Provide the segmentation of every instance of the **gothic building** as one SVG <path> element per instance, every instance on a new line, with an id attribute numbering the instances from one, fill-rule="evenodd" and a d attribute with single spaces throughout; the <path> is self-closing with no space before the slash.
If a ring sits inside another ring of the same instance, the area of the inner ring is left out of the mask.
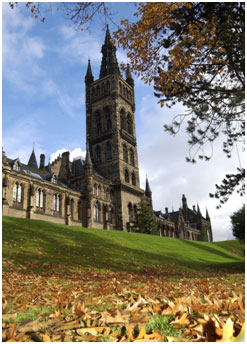
<path id="1" fill-rule="evenodd" d="M 120 73 L 116 55 L 116 49 L 111 40 L 110 34 L 107 27 L 104 43 L 102 47 L 102 59 L 99 78 L 95 81 L 89 60 L 85 78 L 86 94 L 86 156 L 85 160 L 80 157 L 70 161 L 69 152 L 65 152 L 51 163 L 45 164 L 45 156 L 41 153 L 39 166 L 33 149 L 28 164 L 24 164 L 18 159 L 10 159 L 3 154 L 2 164 L 3 168 L 3 215 L 44 220 L 71 225 L 77 225 L 92 228 L 112 229 L 128 231 L 139 202 L 144 196 L 152 208 L 152 193 L 147 179 L 145 192 L 140 186 L 137 147 L 135 123 L 135 106 L 134 81 L 128 68 L 125 79 Z M 188 208 L 185 196 L 183 196 L 183 207 L 175 212 L 167 212 L 154 211 L 154 216 L 158 224 L 161 236 L 168 236 L 178 238 L 195 240 L 212 241 L 212 233 L 210 219 L 207 212 L 205 219 L 201 214 L 199 208 L 192 210 Z"/>

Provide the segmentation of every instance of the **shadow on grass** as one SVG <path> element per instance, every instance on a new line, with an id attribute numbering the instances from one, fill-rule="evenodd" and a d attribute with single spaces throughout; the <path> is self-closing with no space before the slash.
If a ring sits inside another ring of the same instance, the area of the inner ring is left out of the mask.
<path id="1" fill-rule="evenodd" d="M 234 260 L 239 261 L 239 258 L 236 256 L 229 254 L 226 253 L 216 249 L 216 248 L 206 246 L 199 242 L 185 240 L 184 243 L 187 245 L 189 245 L 197 248 L 203 251 L 209 252 L 210 253 L 215 254 L 224 258 Z"/>
<path id="2" fill-rule="evenodd" d="M 129 248 L 113 242 L 106 237 L 102 237 L 103 230 L 99 236 L 98 230 L 86 230 L 78 228 L 63 226 L 41 221 L 31 221 L 19 219 L 17 220 L 8 218 L 3 227 L 3 241 L 5 245 L 2 252 L 3 257 L 9 259 L 16 265 L 20 264 L 29 267 L 25 272 L 31 271 L 38 274 L 44 271 L 43 264 L 49 263 L 52 267 L 52 269 L 63 270 L 69 273 L 76 269 L 94 270 L 120 272 L 141 272 L 144 268 L 151 269 L 156 265 L 169 265 L 173 264 L 174 269 L 169 266 L 169 274 L 179 275 L 179 271 L 175 268 L 187 268 L 197 271 L 201 271 L 208 267 L 215 269 L 223 267 L 232 269 L 234 265 L 234 273 L 238 270 L 242 273 L 244 264 L 240 262 L 233 262 L 234 257 L 223 253 L 219 251 L 205 247 L 199 243 L 183 242 L 217 255 L 222 253 L 223 257 L 232 260 L 228 263 L 209 263 L 206 261 L 195 262 L 191 263 L 190 259 L 185 257 L 182 252 L 179 256 L 177 252 L 165 254 L 152 253 L 136 248 Z M 32 268 L 35 263 L 37 268 Z M 166 270 L 162 269 L 162 275 Z"/>

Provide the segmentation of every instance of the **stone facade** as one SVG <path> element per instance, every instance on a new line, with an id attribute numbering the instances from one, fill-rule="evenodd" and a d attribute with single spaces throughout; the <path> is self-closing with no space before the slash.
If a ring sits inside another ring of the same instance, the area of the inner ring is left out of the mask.
<path id="1" fill-rule="evenodd" d="M 120 73 L 116 57 L 116 49 L 111 40 L 108 27 L 102 49 L 102 60 L 99 80 L 94 80 L 89 60 L 85 78 L 86 90 L 86 139 L 87 151 L 85 161 L 80 157 L 70 162 L 69 152 L 65 152 L 50 164 L 45 165 L 45 156 L 41 153 L 39 168 L 33 150 L 27 165 L 20 162 L 18 158 L 13 160 L 7 158 L 3 151 L 3 189 L 3 215 L 44 220 L 71 225 L 77 225 L 91 228 L 114 229 L 128 231 L 140 200 L 143 196 L 152 208 L 152 193 L 147 179 L 145 191 L 140 188 L 139 170 L 135 121 L 135 106 L 134 81 L 128 68 L 125 80 Z M 158 224 L 161 236 L 167 236 L 184 239 L 212 241 L 212 233 L 210 219 L 207 212 L 206 218 L 202 217 L 199 210 L 195 211 L 188 208 L 185 196 L 183 196 L 183 207 L 176 212 L 165 213 L 154 211 L 154 215 Z"/>

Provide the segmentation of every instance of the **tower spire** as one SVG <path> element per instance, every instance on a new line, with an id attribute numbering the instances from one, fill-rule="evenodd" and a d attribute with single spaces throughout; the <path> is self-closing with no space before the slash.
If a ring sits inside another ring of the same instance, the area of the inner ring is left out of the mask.
<path id="1" fill-rule="evenodd" d="M 102 78 L 110 74 L 119 74 L 119 68 L 116 56 L 116 48 L 112 42 L 111 41 L 111 36 L 110 34 L 108 25 L 107 24 L 105 39 L 104 45 L 102 45 L 102 47 L 101 51 L 103 55 L 102 57 L 100 73 L 100 78 Z"/>

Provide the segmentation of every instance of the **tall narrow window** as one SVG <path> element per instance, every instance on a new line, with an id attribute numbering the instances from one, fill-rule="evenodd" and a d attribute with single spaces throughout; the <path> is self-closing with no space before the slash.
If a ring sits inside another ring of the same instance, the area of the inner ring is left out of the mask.
<path id="1" fill-rule="evenodd" d="M 132 222 L 133 218 L 133 208 L 131 203 L 129 203 L 128 206 L 128 212 L 129 218 L 129 222 Z"/>
<path id="2" fill-rule="evenodd" d="M 16 203 L 17 199 L 17 185 L 15 182 L 13 189 L 13 201 L 15 201 Z"/>
<path id="3" fill-rule="evenodd" d="M 128 153 L 126 144 L 123 144 L 123 160 L 128 163 Z"/>
<path id="4" fill-rule="evenodd" d="M 42 190 L 41 192 L 40 188 L 38 191 L 37 189 L 36 196 L 36 207 L 43 208 L 44 204 L 44 195 Z"/>
<path id="5" fill-rule="evenodd" d="M 125 179 L 125 181 L 129 183 L 129 173 L 127 169 L 126 169 L 124 173 Z"/>
<path id="6" fill-rule="evenodd" d="M 132 185 L 136 185 L 136 179 L 134 171 L 131 176 L 132 184 Z"/>
<path id="7" fill-rule="evenodd" d="M 123 109 L 122 109 L 120 113 L 121 128 L 122 129 L 126 130 L 126 122 L 125 113 Z"/>
<path id="8" fill-rule="evenodd" d="M 101 117 L 100 113 L 97 113 L 96 116 L 96 130 L 97 134 L 101 134 L 102 132 L 102 124 Z"/>
<path id="9" fill-rule="evenodd" d="M 133 166 L 135 166 L 134 152 L 132 148 L 130 150 L 130 164 Z"/>
<path id="10" fill-rule="evenodd" d="M 110 143 L 108 142 L 106 145 L 106 158 L 107 160 L 111 160 L 112 158 L 112 147 Z"/>
<path id="11" fill-rule="evenodd" d="M 53 210 L 57 212 L 60 212 L 60 196 L 56 194 L 54 195 L 53 196 Z"/>
<path id="12" fill-rule="evenodd" d="M 130 114 L 128 114 L 127 119 L 127 129 L 128 133 L 132 135 L 133 133 L 133 127 L 132 120 Z"/>
<path id="13" fill-rule="evenodd" d="M 106 127 L 107 131 L 111 131 L 112 127 L 111 114 L 110 115 L 109 110 L 106 111 L 108 111 L 106 115 Z"/>
<path id="14" fill-rule="evenodd" d="M 101 162 L 102 160 L 101 150 L 100 146 L 97 146 L 96 149 L 96 160 L 97 162 Z"/>
<path id="15" fill-rule="evenodd" d="M 13 201 L 17 203 L 21 203 L 22 199 L 22 188 L 20 184 L 19 183 L 15 183 L 13 189 L 13 193 L 12 195 Z"/>
<path id="16" fill-rule="evenodd" d="M 100 220 L 100 206 L 98 202 L 96 202 L 94 206 L 94 220 L 95 222 L 99 222 Z"/>

